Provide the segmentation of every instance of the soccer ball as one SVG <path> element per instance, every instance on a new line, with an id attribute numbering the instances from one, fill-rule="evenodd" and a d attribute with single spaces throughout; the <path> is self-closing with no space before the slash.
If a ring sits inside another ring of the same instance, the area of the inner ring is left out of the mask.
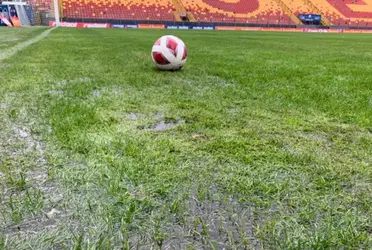
<path id="1" fill-rule="evenodd" d="M 168 35 L 163 36 L 156 41 L 152 48 L 152 58 L 157 68 L 161 70 L 177 70 L 181 69 L 184 65 L 187 59 L 187 50 L 184 42 L 180 39 L 174 36 Z"/>

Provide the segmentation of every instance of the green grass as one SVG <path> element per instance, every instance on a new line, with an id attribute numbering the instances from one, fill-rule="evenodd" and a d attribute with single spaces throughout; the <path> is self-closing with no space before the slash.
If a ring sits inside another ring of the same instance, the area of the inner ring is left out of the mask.
<path id="1" fill-rule="evenodd" d="M 0 249 L 151 249 L 368 249 L 372 247 L 372 183 L 372 129 L 371 44 L 372 36 L 364 35 L 196 31 L 57 29 L 44 39 L 4 62 L 12 66 L 1 70 L 0 99 L 0 176 Z M 158 37 L 170 33 L 179 36 L 188 45 L 189 59 L 181 72 L 159 72 L 154 70 L 150 55 L 151 46 Z M 161 121 L 179 124 L 169 130 L 155 131 L 150 129 Z"/>
<path id="2" fill-rule="evenodd" d="M 43 27 L 34 27 L 25 29 L 15 28 L 0 27 L 0 51 L 9 47 L 11 47 L 21 42 L 29 39 L 34 37 L 39 34 L 43 31 L 47 29 Z"/>

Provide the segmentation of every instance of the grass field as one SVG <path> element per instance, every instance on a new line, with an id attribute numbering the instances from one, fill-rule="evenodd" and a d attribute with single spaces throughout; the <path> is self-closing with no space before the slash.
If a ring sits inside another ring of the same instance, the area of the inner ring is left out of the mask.
<path id="1" fill-rule="evenodd" d="M 197 31 L 68 29 L 56 29 L 45 38 L 0 63 L 0 249 L 272 249 L 372 249 L 372 76 L 371 35 L 273 33 Z M 170 33 L 179 36 L 188 45 L 189 59 L 181 72 L 159 72 L 154 69 L 150 56 L 151 46 L 159 36 Z M 0 29 L 0 42 L 9 41 L 0 52 L 16 44 L 18 38 L 27 39 L 45 29 Z"/>
<path id="2" fill-rule="evenodd" d="M 0 28 L 0 51 L 13 46 L 19 43 L 20 42 L 30 39 L 34 37 L 43 31 L 47 29 L 45 28 L 33 28 L 27 29 L 17 30 L 1 27 Z"/>

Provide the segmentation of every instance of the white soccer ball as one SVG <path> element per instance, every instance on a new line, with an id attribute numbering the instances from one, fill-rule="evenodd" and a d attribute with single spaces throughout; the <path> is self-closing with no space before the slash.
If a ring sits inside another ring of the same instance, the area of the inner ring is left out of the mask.
<path id="1" fill-rule="evenodd" d="M 161 70 L 178 70 L 182 68 L 186 62 L 187 58 L 187 50 L 185 45 L 183 41 L 177 37 L 171 35 L 163 36 L 156 41 L 152 48 L 152 58 L 157 68 Z"/>

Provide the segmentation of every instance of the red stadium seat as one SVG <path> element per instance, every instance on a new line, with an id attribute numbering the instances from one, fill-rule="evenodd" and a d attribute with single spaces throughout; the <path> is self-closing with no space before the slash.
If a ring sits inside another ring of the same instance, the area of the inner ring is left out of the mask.
<path id="1" fill-rule="evenodd" d="M 157 20 L 172 21 L 177 20 L 178 10 L 181 6 L 196 19 L 191 21 L 210 22 L 239 23 L 278 24 L 295 24 L 292 20 L 283 10 L 282 6 L 286 6 L 287 13 L 291 13 L 296 16 L 303 13 L 316 14 L 320 14 L 328 18 L 332 24 L 336 25 L 355 26 L 372 26 L 372 2 L 361 0 L 309 0 L 311 4 L 307 4 L 306 1 L 299 0 L 204 0 L 62 0 L 63 17 L 85 19 L 103 19 L 126 20 Z M 30 0 L 29 3 L 33 6 L 36 13 L 41 11 L 52 12 L 51 0 Z"/>
<path id="2" fill-rule="evenodd" d="M 362 0 L 309 0 L 320 10 L 321 14 L 329 18 L 333 25 L 359 26 L 372 26 L 372 6 Z"/>
<path id="3" fill-rule="evenodd" d="M 103 1 L 97 0 L 65 0 L 63 3 L 63 16 L 71 18 L 103 19 L 122 20 L 156 20 L 173 21 L 175 18 L 173 12 L 174 7 L 171 0 L 138 0 L 134 1 L 120 0 L 107 0 Z"/>
<path id="4" fill-rule="evenodd" d="M 237 0 L 181 0 L 186 9 L 193 13 L 197 21 L 218 22 L 222 22 L 229 23 L 233 22 L 244 23 L 260 23 L 283 24 L 293 24 L 292 20 L 282 10 L 275 0 L 255 0 L 251 1 Z"/>

